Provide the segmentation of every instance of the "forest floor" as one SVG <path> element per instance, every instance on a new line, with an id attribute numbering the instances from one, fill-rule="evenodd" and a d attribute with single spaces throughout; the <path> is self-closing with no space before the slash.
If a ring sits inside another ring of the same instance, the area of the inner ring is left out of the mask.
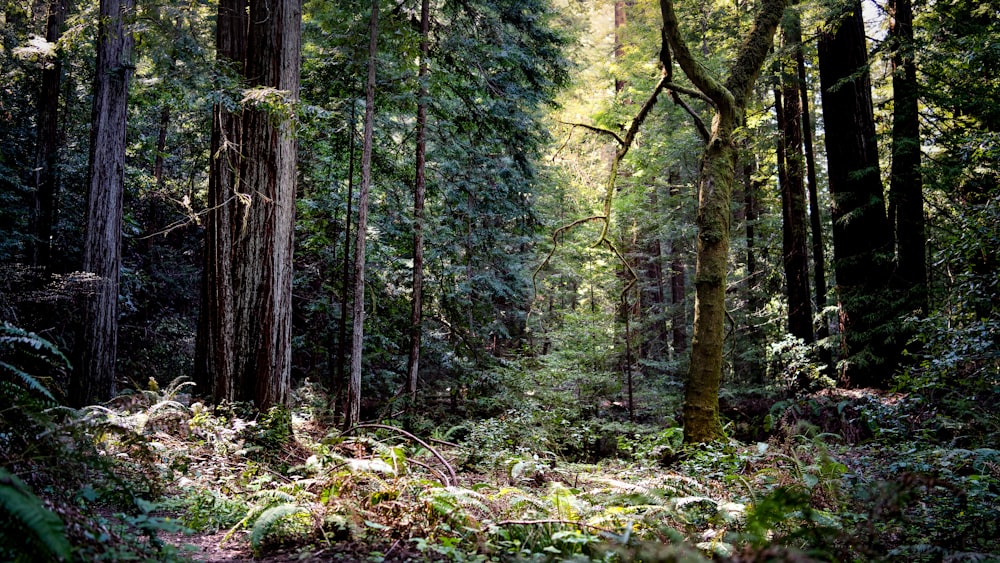
<path id="1" fill-rule="evenodd" d="M 448 428 L 426 425 L 408 432 L 397 420 L 343 434 L 324 419 L 326 399 L 310 387 L 297 391 L 294 407 L 256 416 L 238 406 L 210 409 L 189 400 L 181 383 L 161 391 L 145 391 L 59 422 L 64 448 L 70 435 L 97 446 L 95 459 L 76 454 L 89 469 L 71 467 L 73 456 L 63 466 L 35 466 L 31 484 L 68 523 L 66 532 L 83 560 L 222 561 L 710 561 L 929 561 L 1000 560 L 1000 452 L 972 436 L 983 435 L 968 423 L 947 417 L 909 396 L 865 392 L 825 392 L 778 401 L 748 394 L 725 401 L 732 439 L 709 445 L 683 446 L 680 428 L 603 420 L 569 419 L 561 408 L 530 402 Z M 62 499 L 52 493 L 60 470 L 87 476 L 79 492 Z"/>

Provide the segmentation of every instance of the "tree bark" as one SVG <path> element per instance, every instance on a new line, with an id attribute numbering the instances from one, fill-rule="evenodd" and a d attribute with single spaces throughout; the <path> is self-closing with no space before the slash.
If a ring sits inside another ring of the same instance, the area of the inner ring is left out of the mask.
<path id="1" fill-rule="evenodd" d="M 240 114 L 231 112 L 222 103 L 213 106 L 213 122 L 204 257 L 199 325 L 196 343 L 195 382 L 217 402 L 250 399 L 241 392 L 245 386 L 235 371 L 235 319 L 233 289 L 233 247 L 236 189 L 239 184 L 240 150 L 242 139 L 242 119 Z M 241 76 L 244 72 L 247 44 L 247 0 L 220 0 L 216 27 L 217 60 Z"/>
<path id="2" fill-rule="evenodd" d="M 798 78 L 799 91 L 802 107 L 801 111 L 803 140 L 806 168 L 813 266 L 813 274 L 816 305 L 819 311 L 823 311 L 827 302 L 826 263 L 821 218 L 818 197 L 818 185 L 815 164 L 815 154 L 813 146 L 813 129 L 810 110 L 804 52 L 800 41 L 800 47 L 795 54 Z M 817 338 L 823 339 L 829 336 L 828 324 L 824 314 L 820 314 L 821 321 L 817 329 Z M 832 357 L 828 348 L 824 347 L 820 351 L 820 358 L 832 370 Z"/>
<path id="3" fill-rule="evenodd" d="M 78 407 L 110 399 L 116 392 L 115 366 L 117 349 L 118 297 L 121 253 L 121 237 L 128 87 L 131 65 L 132 38 L 126 27 L 133 7 L 131 0 L 101 0 L 100 7 L 89 163 L 89 183 L 87 201 L 87 215 L 83 251 L 83 271 L 94 276 L 92 292 L 85 296 L 81 334 L 78 342 L 79 356 L 70 386 L 70 402 Z"/>
<path id="4" fill-rule="evenodd" d="M 282 97 L 279 109 L 270 109 L 253 105 L 245 107 L 242 120 L 243 136 L 240 175 L 241 200 L 236 210 L 233 261 L 234 309 L 236 370 L 243 384 L 243 396 L 252 397 L 258 409 L 285 404 L 290 390 L 293 234 L 296 187 L 296 145 L 292 113 L 298 97 L 299 77 L 301 0 L 250 0 L 248 13 L 249 23 L 245 73 L 248 86 L 278 89 Z"/>
<path id="5" fill-rule="evenodd" d="M 714 102 L 716 111 L 712 124 L 711 136 L 704 151 L 699 187 L 697 226 L 696 296 L 693 343 L 683 411 L 684 437 L 686 442 L 708 442 L 722 437 L 722 427 L 719 418 L 718 394 L 722 376 L 725 311 L 725 291 L 728 262 L 731 194 L 734 181 L 737 156 L 734 134 L 743 121 L 747 98 L 773 43 L 773 37 L 785 6 L 785 0 L 764 0 L 759 4 L 753 25 L 729 68 L 729 76 L 724 83 L 717 81 L 705 67 L 695 60 L 682 37 L 671 0 L 660 0 L 664 39 L 680 67 L 696 87 Z"/>
<path id="6" fill-rule="evenodd" d="M 805 194 L 802 143 L 802 110 L 799 97 L 798 78 L 794 58 L 783 57 L 780 62 L 781 106 L 777 104 L 779 96 L 776 90 L 776 107 L 781 107 L 783 111 L 779 121 L 781 128 L 781 137 L 785 183 L 781 185 L 783 228 L 783 257 L 788 305 L 788 323 L 789 333 L 807 343 L 812 343 L 814 338 L 810 289 L 809 285 Z M 782 21 L 782 32 L 786 50 L 795 53 L 801 49 L 801 27 L 795 10 L 791 10 Z"/>
<path id="7" fill-rule="evenodd" d="M 345 426 L 350 429 L 360 421 L 361 378 L 365 308 L 364 302 L 365 280 L 365 253 L 369 192 L 372 179 L 371 168 L 373 145 L 373 132 L 376 74 L 378 23 L 378 0 L 372 0 L 369 34 L 369 53 L 362 155 L 362 179 L 359 195 L 356 251 L 354 267 L 354 293 L 350 383 L 348 393 L 348 408 L 345 419 Z"/>
<path id="8" fill-rule="evenodd" d="M 890 176 L 890 199 L 896 211 L 895 227 L 898 259 L 897 275 L 900 280 L 904 294 L 906 313 L 927 311 L 926 243 L 923 205 L 918 100 L 919 95 L 914 58 L 912 0 L 890 0 L 888 6 L 890 21 L 889 33 L 894 51 L 892 56 L 894 105 L 892 131 L 892 160 Z"/>
<path id="9" fill-rule="evenodd" d="M 58 188 L 56 173 L 57 154 L 59 147 L 59 131 L 58 127 L 60 86 L 62 70 L 62 55 L 58 52 L 43 70 L 38 102 L 38 121 L 36 133 L 35 170 L 33 179 L 34 197 L 32 260 L 34 266 L 49 271 L 51 267 L 51 243 L 55 214 L 56 193 Z M 61 36 L 68 13 L 68 0 L 50 0 L 46 25 L 46 41 L 56 43 Z"/>
<path id="10" fill-rule="evenodd" d="M 893 329 L 889 326 L 893 315 L 894 299 L 889 289 L 892 255 L 891 228 L 887 218 L 882 186 L 880 178 L 866 46 L 860 1 L 856 1 L 851 9 L 833 30 L 822 32 L 819 42 L 819 58 L 830 187 L 833 203 L 834 262 L 844 343 L 841 379 L 850 387 L 887 387 L 895 362 Z"/>
<path id="11" fill-rule="evenodd" d="M 421 0 L 421 57 L 418 73 L 419 88 L 418 93 L 414 197 L 414 243 L 411 316 L 410 329 L 410 348 L 408 364 L 408 391 L 412 407 L 416 400 L 422 332 L 422 300 L 424 249 L 423 235 L 424 221 L 427 102 L 428 91 L 427 82 L 429 51 L 429 0 Z"/>

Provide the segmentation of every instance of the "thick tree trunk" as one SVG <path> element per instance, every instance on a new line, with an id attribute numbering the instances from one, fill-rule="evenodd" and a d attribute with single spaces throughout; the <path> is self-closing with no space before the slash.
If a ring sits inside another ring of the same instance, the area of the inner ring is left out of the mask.
<path id="1" fill-rule="evenodd" d="M 892 153 L 890 199 L 896 210 L 895 228 L 898 257 L 897 275 L 900 280 L 904 294 L 906 312 L 927 311 L 926 243 L 923 206 L 918 100 L 913 38 L 913 18 L 911 0 L 890 0 L 888 7 L 890 18 L 889 31 L 894 50 L 892 58 L 893 72 L 892 78 L 894 102 L 892 133 Z"/>
<path id="2" fill-rule="evenodd" d="M 233 257 L 234 308 L 236 373 L 243 384 L 242 393 L 262 409 L 286 403 L 290 389 L 293 231 L 296 187 L 296 143 L 292 117 L 294 106 L 271 110 L 251 106 L 244 109 L 242 124 L 243 134 L 240 180 L 241 202 L 237 207 Z M 299 0 L 250 0 L 247 56 L 245 72 L 248 85 L 277 89 L 285 93 L 284 103 L 294 104 L 298 98 L 299 76 L 301 4 Z"/>
<path id="3" fill-rule="evenodd" d="M 730 200 L 735 177 L 737 153 L 733 131 L 742 123 L 747 99 L 773 43 L 773 37 L 785 6 L 785 0 L 764 0 L 759 4 L 753 25 L 730 66 L 729 76 L 725 83 L 718 82 L 692 55 L 681 34 L 671 0 L 660 0 L 664 39 L 677 62 L 694 85 L 715 103 L 716 110 L 710 138 L 704 152 L 699 188 L 695 318 L 691 357 L 683 411 L 685 442 L 708 442 L 722 437 L 718 400 L 723 362 L 725 307 L 725 291 L 729 250 Z"/>
<path id="4" fill-rule="evenodd" d="M 802 110 L 799 98 L 798 79 L 794 60 L 781 60 L 781 102 L 782 114 L 779 119 L 784 158 L 785 182 L 781 187 L 783 228 L 783 257 L 788 305 L 788 325 L 790 334 L 808 343 L 814 342 L 808 266 L 806 207 L 802 145 Z M 801 30 L 796 11 L 792 10 L 782 21 L 782 30 L 786 49 L 794 53 L 801 49 Z M 776 90 L 776 103 L 779 97 Z"/>
<path id="5" fill-rule="evenodd" d="M 132 0 L 101 0 L 93 103 L 87 205 L 87 217 L 83 250 L 83 271 L 94 276 L 93 292 L 85 296 L 81 336 L 78 342 L 79 356 L 71 382 L 70 399 L 72 404 L 79 406 L 107 400 L 116 393 L 115 364 L 116 359 L 118 299 L 121 247 L 121 237 L 128 85 L 131 68 L 132 37 L 126 28 L 132 9 Z"/>
<path id="6" fill-rule="evenodd" d="M 204 393 L 210 393 L 216 402 L 240 400 L 249 400 L 241 391 L 245 385 L 236 378 L 234 353 L 235 339 L 232 267 L 233 229 L 236 204 L 236 187 L 239 183 L 240 147 L 242 136 L 242 120 L 239 114 L 228 111 L 223 104 L 216 104 L 213 110 L 213 126 L 210 150 L 211 154 L 200 314 L 195 357 L 195 380 Z M 247 39 L 246 0 L 220 0 L 216 33 L 218 61 L 231 66 L 236 73 L 243 74 Z"/>
<path id="7" fill-rule="evenodd" d="M 423 236 L 424 220 L 427 102 L 428 91 L 427 82 L 429 51 L 429 0 L 421 0 L 421 58 L 418 72 L 419 88 L 418 94 L 414 197 L 414 242 L 411 319 L 410 326 L 410 348 L 408 364 L 408 391 L 412 406 L 416 400 L 422 332 L 422 301 L 424 250 Z"/>
<path id="8" fill-rule="evenodd" d="M 362 179 L 359 196 L 356 251 L 354 267 L 354 294 L 350 381 L 348 393 L 348 407 L 345 419 L 345 427 L 350 428 L 360 421 L 361 379 L 365 309 L 364 302 L 365 280 L 365 262 L 366 236 L 369 192 L 372 178 L 371 171 L 376 73 L 378 25 L 378 0 L 372 0 L 372 10 L 370 20 L 369 52 L 362 157 Z"/>
<path id="9" fill-rule="evenodd" d="M 38 102 L 38 121 L 36 133 L 35 170 L 33 179 L 34 197 L 32 260 L 34 266 L 50 271 L 52 230 L 54 225 L 57 185 L 56 166 L 59 137 L 58 123 L 60 86 L 62 70 L 62 53 L 56 55 L 42 71 L 41 87 Z M 61 36 L 68 13 L 68 0 L 50 0 L 46 25 L 46 40 L 51 43 L 57 42 Z"/>
<path id="10" fill-rule="evenodd" d="M 833 203 L 834 262 L 844 342 L 842 380 L 851 387 L 887 387 L 896 359 L 895 332 L 890 325 L 895 307 L 895 299 L 888 287 L 893 251 L 879 170 L 866 46 L 861 6 L 859 0 L 834 31 L 821 33 L 819 44 L 819 58 L 830 187 Z"/>

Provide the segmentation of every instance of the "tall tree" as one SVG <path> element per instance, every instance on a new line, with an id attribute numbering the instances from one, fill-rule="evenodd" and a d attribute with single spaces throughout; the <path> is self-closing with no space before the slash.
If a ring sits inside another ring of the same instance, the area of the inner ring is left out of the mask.
<path id="1" fill-rule="evenodd" d="M 208 232 L 203 310 L 199 338 L 199 369 L 204 370 L 201 379 L 210 383 L 216 399 L 252 400 L 260 410 L 285 403 L 290 388 L 292 245 L 296 183 L 296 146 L 292 116 L 298 95 L 300 44 L 301 3 L 296 0 L 251 0 L 248 4 L 236 0 L 221 3 L 217 47 L 222 58 L 241 70 L 248 89 L 241 115 L 235 116 L 217 107 L 213 135 L 213 165 L 210 183 Z"/>
<path id="2" fill-rule="evenodd" d="M 888 288 L 893 253 L 891 227 L 887 217 L 879 167 L 865 36 L 860 0 L 854 0 L 840 17 L 833 18 L 828 29 L 821 32 L 818 46 L 830 189 L 833 200 L 834 263 L 840 307 L 840 319 L 844 336 L 844 360 L 841 376 L 846 384 L 855 387 L 887 387 L 894 363 L 895 334 L 891 325 L 895 301 Z"/>
<path id="3" fill-rule="evenodd" d="M 806 205 L 802 143 L 802 108 L 799 95 L 798 76 L 794 55 L 801 49 L 801 27 L 797 11 L 793 9 L 787 11 L 782 21 L 782 34 L 785 52 L 779 63 L 780 97 L 776 88 L 776 110 L 780 108 L 779 117 L 781 157 L 778 164 L 784 171 L 781 191 L 783 230 L 783 257 L 788 305 L 788 328 L 792 335 L 808 343 L 813 342 L 812 313 L 808 268 Z"/>
<path id="4" fill-rule="evenodd" d="M 250 0 L 248 12 L 249 23 L 245 73 L 247 85 L 260 93 L 261 98 L 252 102 L 243 111 L 240 177 L 241 204 L 236 207 L 233 258 L 234 311 L 236 372 L 242 374 L 245 396 L 252 396 L 258 409 L 286 403 L 290 389 L 292 293 L 292 252 L 296 182 L 296 146 L 293 114 L 299 88 L 301 0 Z"/>
<path id="5" fill-rule="evenodd" d="M 429 35 L 429 0 L 421 0 L 421 39 L 420 48 L 421 54 L 418 72 L 418 94 L 414 197 L 414 216 L 412 297 L 410 327 L 410 349 L 408 363 L 408 391 L 412 404 L 416 399 L 422 331 L 424 247 L 424 228 L 426 141 L 427 133 L 427 98 L 429 94 L 427 86 L 428 61 L 430 52 Z"/>
<path id="6" fill-rule="evenodd" d="M 892 41 L 893 95 L 892 152 L 890 178 L 890 208 L 894 210 L 898 265 L 897 271 L 904 293 L 906 312 L 927 311 L 926 241 L 923 205 L 918 100 L 919 95 L 914 57 L 913 16 L 911 0 L 889 0 L 888 7 L 890 20 L 889 35 Z"/>
<path id="7" fill-rule="evenodd" d="M 58 53 L 47 62 L 42 72 L 38 103 L 38 116 L 33 184 L 34 196 L 32 261 L 35 266 L 48 269 L 50 265 L 51 240 L 56 208 L 57 177 L 55 169 L 59 135 L 58 125 L 59 113 L 59 99 L 62 70 L 62 56 Z M 57 43 L 61 37 L 68 13 L 68 0 L 49 0 L 46 27 L 46 42 Z"/>
<path id="8" fill-rule="evenodd" d="M 345 418 L 345 426 L 349 428 L 359 422 L 360 415 L 362 360 L 365 311 L 364 301 L 365 285 L 365 259 L 369 193 L 372 179 L 372 163 L 376 74 L 379 5 L 377 0 L 372 0 L 369 31 L 368 72 L 367 80 L 362 152 L 362 180 L 359 193 L 354 273 L 353 329 L 352 336 L 350 379 L 348 393 L 348 407 Z"/>
<path id="9" fill-rule="evenodd" d="M 195 381 L 217 401 L 231 401 L 244 398 L 242 382 L 236 379 L 234 351 L 235 339 L 232 274 L 233 218 L 235 211 L 240 162 L 241 116 L 222 103 L 216 103 L 213 108 L 211 151 L 201 303 L 195 362 Z M 243 75 L 247 37 L 246 0 L 220 0 L 216 28 L 217 60 L 238 76 Z"/>
<path id="10" fill-rule="evenodd" d="M 722 437 L 718 398 L 722 374 L 725 312 L 725 297 L 731 216 L 730 203 L 737 159 L 736 130 L 744 121 L 745 109 L 754 84 L 773 43 L 773 38 L 785 6 L 785 0 L 764 0 L 758 4 L 753 24 L 729 67 L 729 75 L 724 82 L 718 80 L 705 66 L 695 59 L 683 38 L 672 0 L 659 0 L 663 22 L 663 54 L 668 57 L 671 52 L 685 74 L 702 94 L 711 100 L 715 110 L 710 137 L 704 150 L 698 196 L 698 231 L 695 281 L 696 297 L 693 342 L 683 412 L 684 438 L 686 442 L 707 442 Z M 670 76 L 671 60 L 665 60 L 665 72 Z"/>
<path id="11" fill-rule="evenodd" d="M 131 69 L 132 37 L 126 26 L 133 7 L 132 0 L 102 0 L 100 4 L 89 161 L 89 183 L 87 197 L 87 216 L 84 240 L 83 271 L 93 276 L 93 289 L 85 297 L 80 337 L 77 343 L 79 356 L 70 386 L 70 402 L 79 406 L 109 399 L 116 393 L 115 364 L 117 355 L 118 299 L 121 252 L 121 238 L 128 86 Z"/>

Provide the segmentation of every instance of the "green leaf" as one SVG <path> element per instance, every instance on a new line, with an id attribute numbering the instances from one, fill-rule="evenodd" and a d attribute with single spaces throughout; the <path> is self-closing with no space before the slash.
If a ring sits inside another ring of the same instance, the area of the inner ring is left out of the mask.
<path id="1" fill-rule="evenodd" d="M 63 522 L 55 513 L 47 509 L 42 503 L 18 477 L 12 474 L 4 468 L 0 467 L 0 509 L 15 521 L 20 523 L 31 536 L 35 545 L 60 560 L 70 559 L 71 553 L 71 546 L 66 536 Z"/>
<path id="2" fill-rule="evenodd" d="M 274 527 L 278 523 L 284 518 L 291 515 L 299 513 L 308 512 L 305 508 L 294 504 L 280 504 L 264 511 L 257 519 L 254 525 L 251 535 L 251 546 L 255 551 L 259 549 L 263 541 L 268 534 Z"/>

